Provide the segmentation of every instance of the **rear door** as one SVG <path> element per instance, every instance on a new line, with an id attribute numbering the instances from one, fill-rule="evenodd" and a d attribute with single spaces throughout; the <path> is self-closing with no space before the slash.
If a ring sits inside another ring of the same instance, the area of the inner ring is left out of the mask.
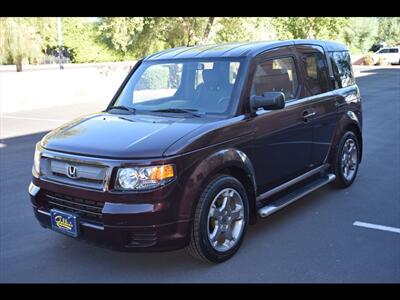
<path id="1" fill-rule="evenodd" d="M 328 153 L 330 145 L 338 119 L 336 95 L 332 90 L 334 89 L 331 81 L 328 67 L 327 56 L 322 47 L 314 45 L 296 45 L 296 49 L 301 61 L 300 66 L 303 70 L 305 86 L 305 91 L 304 100 L 310 105 L 309 109 L 312 115 L 309 120 L 313 130 L 312 156 L 311 163 L 312 168 L 322 165 Z"/>

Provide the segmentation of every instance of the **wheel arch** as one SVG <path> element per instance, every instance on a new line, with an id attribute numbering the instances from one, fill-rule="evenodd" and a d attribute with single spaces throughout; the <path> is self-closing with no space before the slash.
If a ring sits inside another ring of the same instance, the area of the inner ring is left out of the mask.
<path id="1" fill-rule="evenodd" d="M 226 149 L 217 151 L 201 160 L 197 164 L 190 173 L 184 188 L 183 197 L 193 199 L 190 209 L 186 214 L 190 214 L 190 218 L 192 218 L 194 214 L 199 197 L 204 189 L 216 175 L 221 174 L 229 175 L 240 181 L 244 187 L 249 201 L 250 224 L 254 224 L 256 219 L 256 199 L 257 187 L 255 179 L 255 175 L 253 165 L 247 155 L 241 150 L 233 148 Z"/>
<path id="2" fill-rule="evenodd" d="M 359 162 L 361 163 L 363 151 L 363 147 L 362 128 L 360 120 L 357 118 L 356 114 L 352 111 L 348 111 L 344 114 L 343 114 L 339 120 L 332 140 L 331 147 L 328 154 L 327 159 L 328 162 L 332 162 L 332 160 L 341 138 L 346 131 L 353 131 L 356 136 L 358 140 L 360 149 L 359 154 Z"/>

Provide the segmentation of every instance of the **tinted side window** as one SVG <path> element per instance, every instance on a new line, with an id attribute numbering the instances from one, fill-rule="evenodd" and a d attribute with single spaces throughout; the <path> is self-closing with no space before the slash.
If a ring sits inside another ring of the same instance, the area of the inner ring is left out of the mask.
<path id="1" fill-rule="evenodd" d="M 329 84 L 328 69 L 325 57 L 322 53 L 316 52 L 314 53 L 310 53 L 304 54 L 303 59 L 305 65 L 306 73 L 306 79 L 311 92 L 314 95 L 322 93 L 329 91 Z"/>
<path id="2" fill-rule="evenodd" d="M 261 95 L 263 92 L 280 91 L 285 94 L 285 99 L 288 100 L 295 98 L 298 86 L 297 76 L 296 71 L 294 59 L 291 57 L 287 57 L 283 58 L 278 58 L 265 61 L 257 65 L 255 73 L 253 78 L 251 94 Z"/>
<path id="3" fill-rule="evenodd" d="M 398 53 L 398 49 L 396 48 L 392 48 L 391 50 L 390 48 L 390 53 Z"/>
<path id="4" fill-rule="evenodd" d="M 340 88 L 355 84 L 353 72 L 352 73 L 351 59 L 348 51 L 338 51 L 336 52 L 330 52 L 329 54 L 331 61 L 333 72 L 334 77 L 338 87 Z"/>

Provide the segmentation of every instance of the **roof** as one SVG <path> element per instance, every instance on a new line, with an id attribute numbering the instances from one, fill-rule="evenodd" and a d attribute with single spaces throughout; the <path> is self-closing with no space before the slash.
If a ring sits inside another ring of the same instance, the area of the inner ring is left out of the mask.
<path id="1" fill-rule="evenodd" d="M 272 41 L 250 42 L 242 42 L 195 46 L 189 47 L 182 47 L 169 49 L 150 55 L 144 59 L 149 61 L 160 60 L 175 59 L 196 58 L 236 57 L 244 57 L 255 56 L 263 52 L 273 48 L 299 44 L 304 44 L 319 45 L 325 48 L 326 51 L 342 51 L 347 50 L 346 46 L 340 43 L 330 41 L 314 40 L 288 40 L 284 41 Z"/>

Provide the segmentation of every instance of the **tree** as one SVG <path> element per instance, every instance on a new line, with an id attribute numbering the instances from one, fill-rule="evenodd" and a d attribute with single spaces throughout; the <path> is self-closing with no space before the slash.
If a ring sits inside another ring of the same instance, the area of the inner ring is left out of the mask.
<path id="1" fill-rule="evenodd" d="M 41 49 L 43 41 L 36 29 L 33 18 L 2 17 L 0 20 L 0 62 L 8 64 L 12 63 L 16 65 L 17 72 L 22 72 L 22 64 L 24 60 L 28 60 L 31 63 L 35 62 L 42 56 Z"/>
<path id="2" fill-rule="evenodd" d="M 276 17 L 273 22 L 275 28 L 279 39 L 332 39 L 336 38 L 339 34 L 341 29 L 348 23 L 348 18 L 344 17 Z"/>
<path id="3" fill-rule="evenodd" d="M 118 52 L 124 56 L 129 55 L 133 57 L 141 57 L 166 48 L 172 48 L 182 46 L 190 46 L 200 44 L 207 43 L 213 28 L 215 17 L 140 17 L 132 18 L 128 17 L 126 18 L 101 18 L 98 28 L 103 41 L 107 44 L 109 48 Z"/>
<path id="4" fill-rule="evenodd" d="M 90 62 L 113 61 L 123 60 L 124 58 L 123 53 L 109 48 L 107 44 L 102 40 L 102 36 L 98 31 L 97 24 L 89 22 L 87 18 L 79 17 L 69 17 L 67 18 L 62 18 L 63 46 L 69 49 L 74 54 L 72 62 L 79 63 Z"/>
<path id="5" fill-rule="evenodd" d="M 341 39 L 349 47 L 352 52 L 357 52 L 366 53 L 371 46 L 372 46 L 378 35 L 378 19 L 374 17 L 354 17 L 350 18 L 349 22 L 342 32 Z"/>
<path id="6" fill-rule="evenodd" d="M 214 23 L 215 19 L 215 17 L 209 17 L 207 21 L 207 23 L 203 36 L 201 43 L 206 45 L 209 40 L 210 33 Z"/>
<path id="7" fill-rule="evenodd" d="M 215 31 L 216 31 L 214 41 L 218 43 L 225 42 L 247 41 L 264 40 L 268 40 L 276 38 L 275 30 L 272 24 L 272 18 L 250 17 L 239 17 L 235 18 L 229 17 L 222 17 L 218 18 Z"/>
<path id="8" fill-rule="evenodd" d="M 202 44 L 208 41 L 214 22 L 215 17 L 162 17 L 158 19 L 157 38 L 167 44 L 170 48 L 182 46 L 190 46 Z"/>
<path id="9" fill-rule="evenodd" d="M 395 46 L 400 44 L 400 18 L 398 17 L 381 17 L 377 19 L 379 23 L 378 28 L 377 42 L 385 42 L 390 46 Z"/>
<path id="10" fill-rule="evenodd" d="M 103 36 L 104 41 L 112 48 L 116 49 L 117 51 L 121 51 L 125 52 L 131 46 L 132 46 L 143 28 L 144 22 L 144 17 L 105 17 L 101 18 L 101 22 L 99 28 Z"/>

